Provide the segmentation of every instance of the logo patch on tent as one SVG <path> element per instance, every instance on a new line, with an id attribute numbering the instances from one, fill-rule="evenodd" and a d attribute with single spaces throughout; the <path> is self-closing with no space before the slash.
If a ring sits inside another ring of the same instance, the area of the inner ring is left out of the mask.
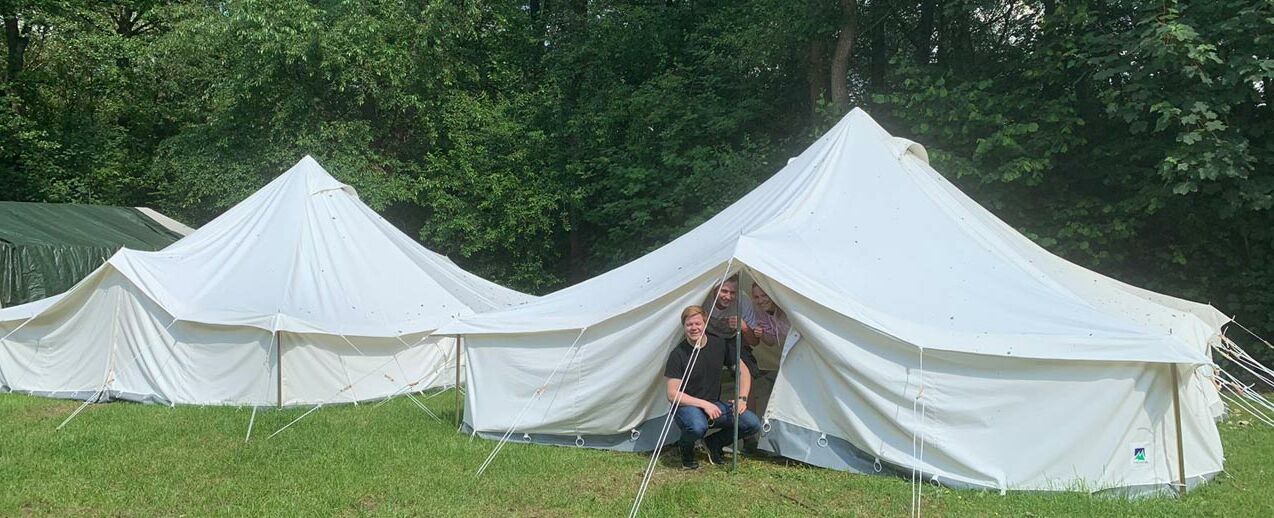
<path id="1" fill-rule="evenodd" d="M 1142 447 L 1135 447 L 1133 450 L 1133 463 L 1144 463 L 1148 462 L 1146 452 L 1146 448 Z"/>

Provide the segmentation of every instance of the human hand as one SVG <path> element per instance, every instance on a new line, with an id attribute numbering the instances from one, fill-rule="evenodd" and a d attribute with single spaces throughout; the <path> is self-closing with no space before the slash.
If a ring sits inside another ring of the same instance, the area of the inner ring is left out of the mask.
<path id="1" fill-rule="evenodd" d="M 714 420 L 718 419 L 721 415 L 721 411 L 718 406 L 710 402 L 705 402 L 700 408 L 705 411 L 710 420 Z"/>
<path id="2" fill-rule="evenodd" d="M 738 399 L 740 400 L 736 400 L 736 404 L 734 406 L 735 411 L 735 415 L 739 415 L 747 410 L 747 401 L 743 399 Z"/>
<path id="3" fill-rule="evenodd" d="M 730 329 L 738 329 L 738 316 L 729 316 L 726 321 L 727 325 Z"/>

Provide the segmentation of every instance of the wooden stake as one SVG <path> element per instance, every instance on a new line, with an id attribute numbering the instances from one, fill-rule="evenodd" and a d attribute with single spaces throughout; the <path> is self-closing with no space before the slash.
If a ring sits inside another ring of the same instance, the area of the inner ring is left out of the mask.
<path id="1" fill-rule="evenodd" d="M 276 363 L 278 371 L 277 374 L 277 406 L 282 409 L 284 400 L 283 395 L 283 383 L 282 379 L 283 375 L 282 366 L 282 350 L 283 346 L 282 339 L 282 334 L 276 331 L 275 333 L 276 347 Z"/>
<path id="2" fill-rule="evenodd" d="M 459 386 L 461 373 L 461 351 L 463 339 L 461 335 L 456 335 L 455 358 L 455 383 L 453 387 L 455 394 L 455 423 L 457 428 L 460 427 L 462 411 L 463 410 Z"/>
<path id="3" fill-rule="evenodd" d="M 1180 403 L 1179 392 L 1179 379 L 1178 370 L 1176 364 L 1168 364 L 1171 374 L 1173 405 L 1175 424 L 1176 440 L 1178 460 L 1179 495 L 1184 495 L 1186 488 L 1186 479 L 1184 449 Z"/>

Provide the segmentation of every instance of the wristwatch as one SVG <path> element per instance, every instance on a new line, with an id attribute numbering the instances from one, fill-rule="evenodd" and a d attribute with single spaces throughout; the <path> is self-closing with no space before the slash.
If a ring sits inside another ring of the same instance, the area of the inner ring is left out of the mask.
<path id="1" fill-rule="evenodd" d="M 748 396 L 738 396 L 738 399 L 745 401 L 749 400 L 748 399 Z"/>

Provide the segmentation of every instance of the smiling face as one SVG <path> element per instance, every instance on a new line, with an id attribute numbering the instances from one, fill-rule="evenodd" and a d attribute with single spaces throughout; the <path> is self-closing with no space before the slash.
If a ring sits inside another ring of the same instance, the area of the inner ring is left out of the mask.
<path id="1" fill-rule="evenodd" d="M 760 310 L 769 313 L 773 312 L 774 305 L 767 293 L 757 284 L 753 284 L 752 289 L 752 300 L 755 307 Z"/>
<path id="2" fill-rule="evenodd" d="M 727 280 L 719 287 L 716 299 L 716 307 L 720 309 L 729 309 L 737 297 L 737 281 Z"/>
<path id="3" fill-rule="evenodd" d="M 689 316 L 683 320 L 683 331 L 688 342 L 693 345 L 698 345 L 700 340 L 703 338 L 706 324 L 703 313 L 697 313 Z"/>

